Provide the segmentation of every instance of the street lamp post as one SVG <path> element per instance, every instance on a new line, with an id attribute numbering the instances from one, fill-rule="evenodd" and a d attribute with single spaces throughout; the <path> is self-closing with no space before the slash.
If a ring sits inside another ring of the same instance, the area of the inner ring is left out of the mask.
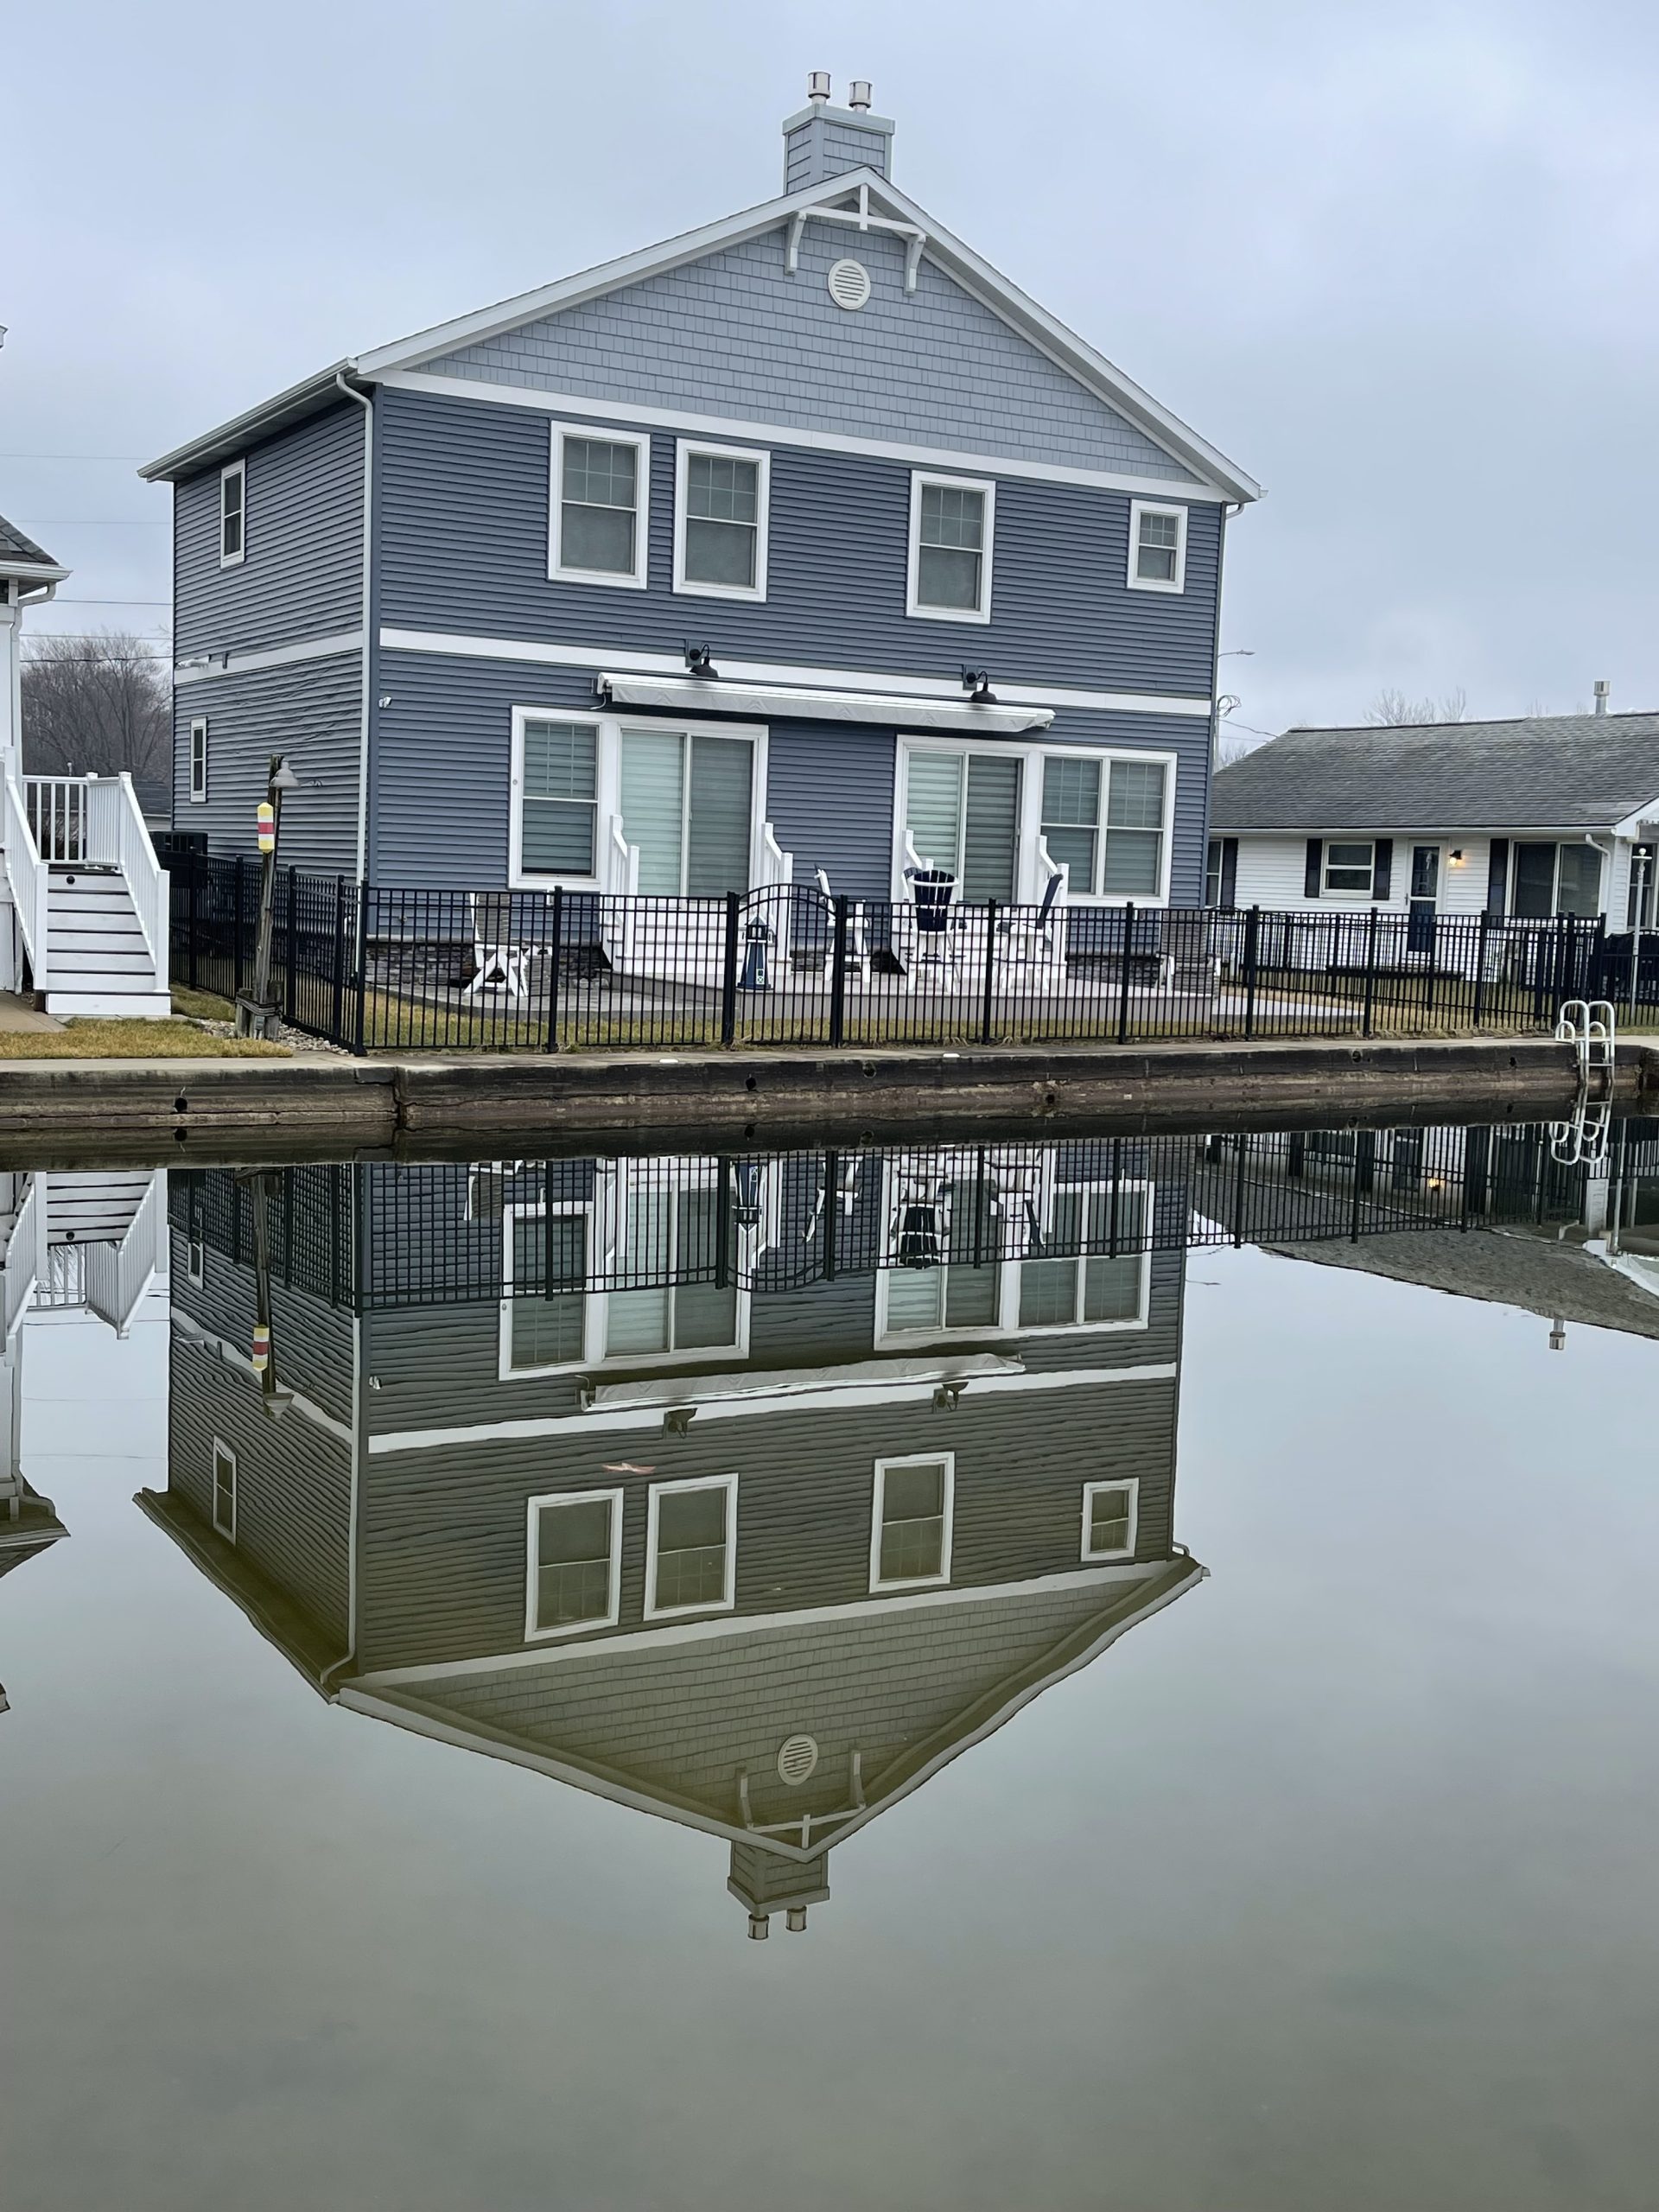
<path id="1" fill-rule="evenodd" d="M 237 997 L 235 1027 L 237 1035 L 275 1039 L 280 1033 L 280 1020 L 270 991 L 277 847 L 283 794 L 298 787 L 299 779 L 283 754 L 272 754 L 269 763 L 267 798 L 257 809 L 257 843 L 263 859 L 251 988 Z"/>

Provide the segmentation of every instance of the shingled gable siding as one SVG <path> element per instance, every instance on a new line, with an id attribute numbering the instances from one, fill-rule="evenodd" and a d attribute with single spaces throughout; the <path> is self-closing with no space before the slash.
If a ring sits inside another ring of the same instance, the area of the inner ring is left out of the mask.
<path id="1" fill-rule="evenodd" d="M 214 467 L 175 486 L 175 642 L 180 657 L 203 651 L 245 652 L 358 630 L 361 626 L 364 410 L 353 403 L 341 405 L 246 452 L 246 553 L 239 565 L 219 567 L 219 467 Z"/>
<path id="2" fill-rule="evenodd" d="M 607 1434 L 603 1459 L 652 1465 L 655 1477 L 596 1473 L 594 1439 L 575 1424 L 569 1438 L 508 1440 L 369 1459 L 361 1482 L 359 1663 L 366 1669 L 429 1663 L 515 1650 L 523 1647 L 527 1499 L 544 1492 L 594 1485 L 625 1490 L 620 1633 L 641 1626 L 646 1497 L 650 1481 L 739 1471 L 736 1611 L 747 1614 L 867 1599 L 874 1459 L 947 1449 L 957 1455 L 951 1582 L 968 1587 L 1078 1569 L 1083 1482 L 1123 1475 L 1141 1480 L 1136 1557 L 1149 1562 L 1169 1555 L 1177 1393 L 1170 1381 L 1084 1386 L 1067 1395 L 1069 1414 L 1090 1448 L 1062 1447 L 1052 1421 L 1033 1421 L 1027 1397 L 969 1397 L 950 1414 L 924 1402 L 842 1411 L 830 1425 L 811 1408 L 695 1425 L 686 1437 L 664 1440 L 659 1424 Z"/>
<path id="3" fill-rule="evenodd" d="M 1176 596 L 1128 588 L 1128 495 L 1084 486 L 1002 477 L 997 486 L 992 620 L 987 626 L 952 626 L 906 615 L 911 467 L 896 461 L 780 446 L 772 448 L 767 600 L 760 604 L 691 599 L 671 592 L 675 438 L 671 430 L 653 431 L 649 589 L 626 590 L 548 579 L 550 417 L 542 411 L 391 391 L 377 416 L 385 499 L 376 555 L 381 623 L 395 627 L 677 652 L 687 634 L 710 640 L 716 655 L 951 677 L 969 654 L 1006 681 L 1209 697 L 1222 522 L 1213 503 L 1191 508 L 1185 592 Z"/>
<path id="4" fill-rule="evenodd" d="M 784 228 L 421 365 L 426 372 L 858 436 L 1148 476 L 1179 486 L 1190 473 L 924 257 L 913 296 L 903 292 L 905 246 L 893 238 L 809 219 L 803 234 L 798 273 L 786 275 Z M 829 267 L 846 256 L 857 258 L 873 278 L 869 303 L 853 314 L 836 307 L 826 289 Z"/>
<path id="5" fill-rule="evenodd" d="M 270 755 L 280 751 L 289 757 L 301 784 L 283 802 L 280 856 L 287 864 L 329 874 L 356 874 L 359 785 L 361 749 L 361 656 L 353 652 L 261 670 L 223 675 L 176 686 L 174 694 L 174 823 L 180 830 L 206 832 L 213 853 L 257 860 L 255 809 L 266 792 Z M 208 721 L 207 799 L 199 803 L 190 799 L 190 724 L 200 716 Z"/>

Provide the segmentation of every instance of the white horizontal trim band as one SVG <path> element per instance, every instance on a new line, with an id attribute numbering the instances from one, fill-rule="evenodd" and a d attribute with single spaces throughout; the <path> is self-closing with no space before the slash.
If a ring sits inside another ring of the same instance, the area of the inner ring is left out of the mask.
<path id="1" fill-rule="evenodd" d="M 368 1448 L 372 1456 L 513 1440 L 526 1440 L 570 1433 L 632 1429 L 652 1425 L 653 1409 L 634 1408 L 477 1423 L 467 1426 L 392 1433 L 372 1437 Z M 1172 1363 L 1124 1368 L 1034 1373 L 1026 1371 L 964 1376 L 962 1386 L 976 1398 L 985 1394 L 1073 1389 L 1092 1385 L 1174 1380 L 1178 1368 Z M 874 1382 L 828 1389 L 812 1397 L 813 1407 L 826 1409 L 854 1409 L 931 1402 L 937 1383 L 931 1381 Z M 741 1399 L 699 1403 L 698 1420 L 713 1421 L 799 1408 L 802 1401 L 796 1391 L 781 1391 Z M 695 1384 L 689 1382 L 681 1405 L 695 1402 Z"/>
<path id="2" fill-rule="evenodd" d="M 955 702 L 925 700 L 869 692 L 764 687 L 729 682 L 630 675 L 606 671 L 600 677 L 614 704 L 660 707 L 695 715 L 717 709 L 747 711 L 768 718 L 797 715 L 813 721 L 868 722 L 901 721 L 921 728 L 1014 734 L 1047 728 L 1054 719 L 1052 709 L 998 704 L 974 706 L 963 697 Z"/>
<path id="3" fill-rule="evenodd" d="M 373 379 L 389 388 L 511 406 L 537 411 L 668 429 L 722 438 L 896 460 L 912 465 L 1090 486 L 1197 504 L 1229 504 L 1237 494 L 1185 479 L 1154 477 L 922 446 L 592 397 L 499 385 L 490 381 L 415 371 L 388 372 Z"/>
<path id="4" fill-rule="evenodd" d="M 363 652 L 366 633 L 359 630 L 307 640 L 286 645 L 223 655 L 221 665 L 193 665 L 189 658 L 175 663 L 174 679 L 176 687 L 228 676 Z"/>
<path id="5" fill-rule="evenodd" d="M 1148 1580 L 1169 1562 L 1156 1560 L 1063 1571 L 1023 1581 L 940 1587 L 753 1615 L 728 1614 L 614 1635 L 605 1632 L 496 1656 L 367 1671 L 354 1679 L 364 1688 L 409 1687 L 425 1682 L 485 1675 L 686 1643 L 731 1638 L 777 1630 L 866 1619 L 887 1614 Z"/>
<path id="6" fill-rule="evenodd" d="M 624 670 L 644 675 L 683 675 L 683 656 L 483 636 L 383 627 L 378 636 L 381 649 L 604 671 Z M 960 682 L 879 671 L 745 662 L 719 657 L 723 679 L 882 692 L 918 699 L 962 700 Z M 993 672 L 993 688 L 1001 703 L 1154 715 L 1177 715 L 1209 720 L 1213 704 L 1208 697 L 1086 690 L 999 682 Z"/>

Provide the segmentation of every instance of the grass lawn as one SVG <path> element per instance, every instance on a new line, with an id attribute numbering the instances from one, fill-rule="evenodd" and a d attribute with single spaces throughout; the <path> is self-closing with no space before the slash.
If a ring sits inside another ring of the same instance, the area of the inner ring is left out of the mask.
<path id="1" fill-rule="evenodd" d="M 71 1019 L 60 1031 L 0 1031 L 0 1057 L 16 1059 L 64 1058 L 135 1058 L 237 1057 L 289 1057 L 285 1047 L 261 1040 L 227 1039 L 206 1030 L 189 1020 L 175 1019 Z"/>

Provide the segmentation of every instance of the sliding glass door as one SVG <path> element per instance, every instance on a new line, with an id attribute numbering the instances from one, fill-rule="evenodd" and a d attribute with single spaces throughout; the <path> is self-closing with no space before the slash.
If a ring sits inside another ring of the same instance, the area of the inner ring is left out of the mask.
<path id="1" fill-rule="evenodd" d="M 620 804 L 625 838 L 639 851 L 639 890 L 641 893 L 712 895 L 749 888 L 754 746 L 749 738 L 634 727 L 621 732 Z"/>
<path id="2" fill-rule="evenodd" d="M 969 903 L 1014 899 L 1019 829 L 1020 760 L 1013 757 L 912 747 L 907 756 L 906 826 L 916 851 L 926 866 L 948 869 L 958 878 L 960 899 Z"/>

